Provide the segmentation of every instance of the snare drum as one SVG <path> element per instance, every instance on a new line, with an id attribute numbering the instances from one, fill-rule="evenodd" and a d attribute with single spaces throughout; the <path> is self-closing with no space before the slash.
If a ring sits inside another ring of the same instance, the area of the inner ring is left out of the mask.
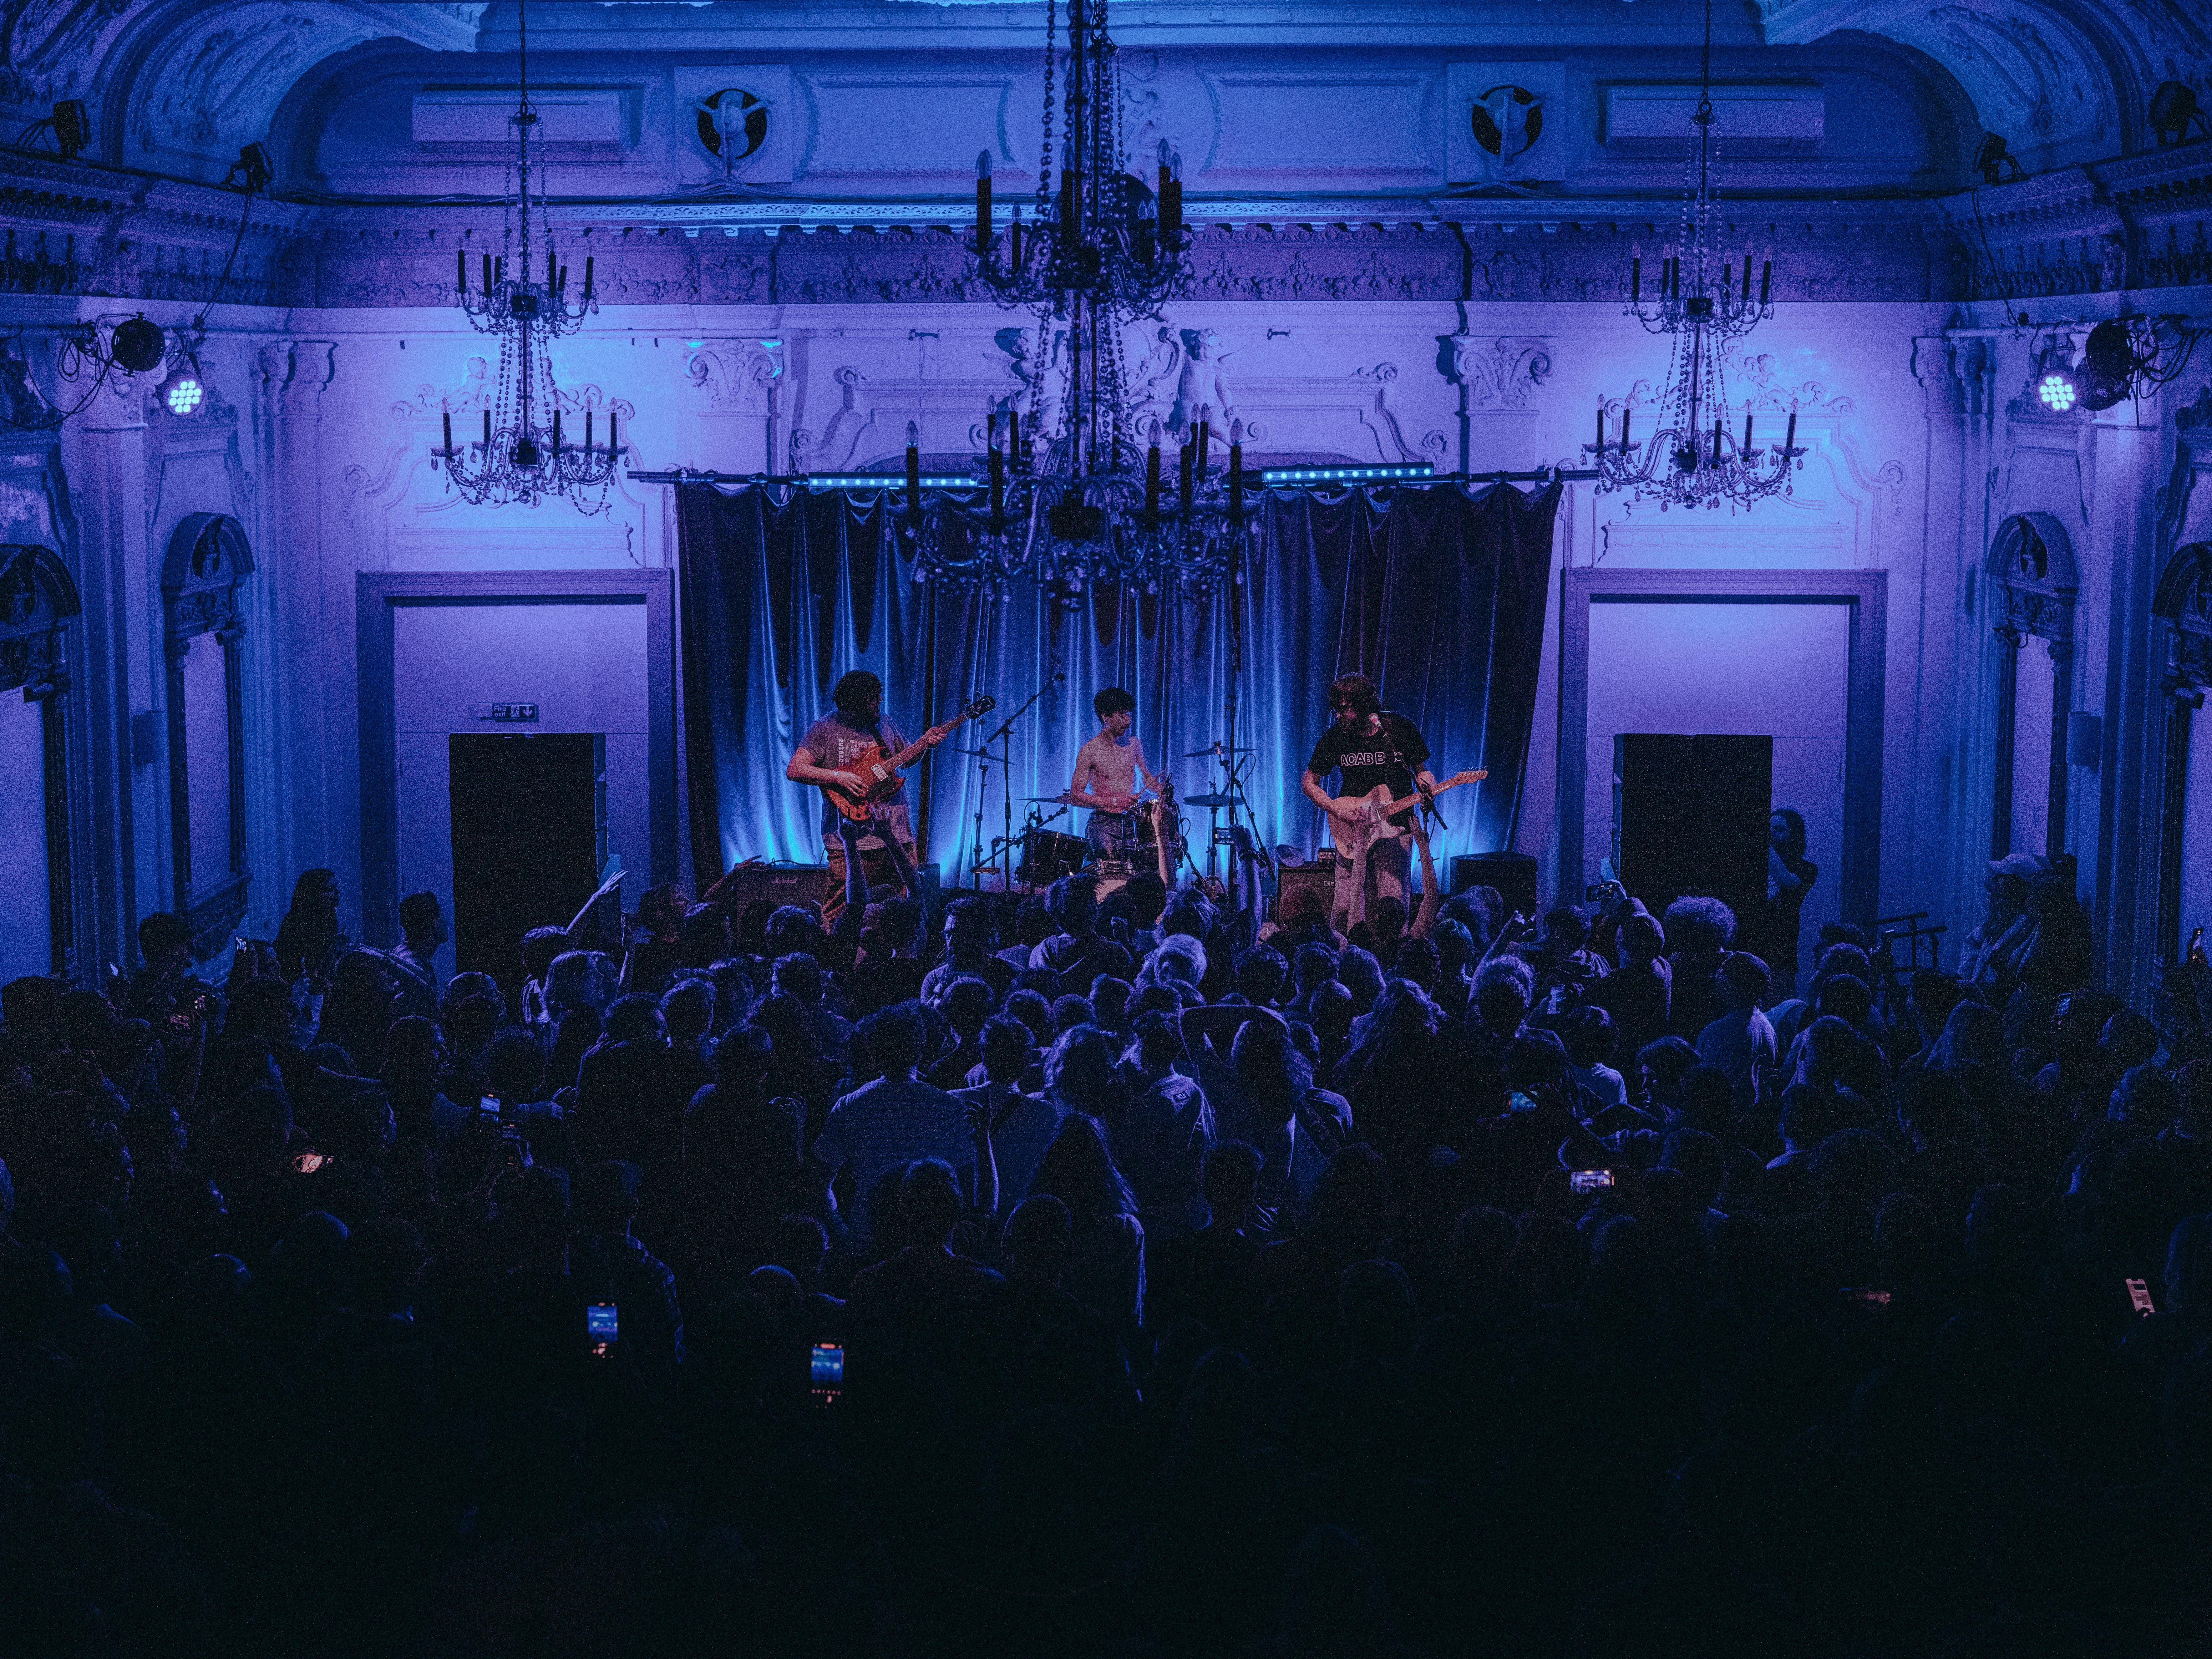
<path id="1" fill-rule="evenodd" d="M 1140 866 L 1128 860 L 1099 857 L 1091 860 L 1085 872 L 1092 878 L 1096 897 L 1102 901 L 1127 885 Z"/>
<path id="2" fill-rule="evenodd" d="M 1050 830 L 1032 830 L 1024 836 L 1023 860 L 1017 871 L 1018 880 L 1033 886 L 1044 885 L 1081 869 L 1090 850 L 1086 842 L 1079 837 Z"/>

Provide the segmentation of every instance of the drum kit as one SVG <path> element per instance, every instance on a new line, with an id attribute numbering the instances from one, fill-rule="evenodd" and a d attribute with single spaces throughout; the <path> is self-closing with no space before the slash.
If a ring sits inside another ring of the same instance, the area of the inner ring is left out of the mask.
<path id="1" fill-rule="evenodd" d="M 1242 798 L 1231 792 L 1202 793 L 1178 799 L 1171 782 L 1163 780 L 1158 793 L 1145 792 L 1128 807 L 1126 839 L 1109 851 L 1094 848 L 1086 838 L 1047 827 L 1069 809 L 1088 807 L 1070 792 L 1026 798 L 1030 817 L 1019 836 L 1020 862 L 1014 871 L 1015 883 L 1034 890 L 1069 874 L 1092 876 L 1101 899 L 1122 888 L 1138 873 L 1155 873 L 1170 890 L 1186 861 L 1196 867 L 1188 844 L 1182 807 L 1207 810 L 1218 827 L 1221 814 L 1239 805 Z M 1182 756 L 1183 759 L 1218 758 L 1228 767 L 1231 757 L 1254 751 L 1218 744 Z M 1042 812 L 1051 806 L 1060 809 L 1046 818 Z"/>

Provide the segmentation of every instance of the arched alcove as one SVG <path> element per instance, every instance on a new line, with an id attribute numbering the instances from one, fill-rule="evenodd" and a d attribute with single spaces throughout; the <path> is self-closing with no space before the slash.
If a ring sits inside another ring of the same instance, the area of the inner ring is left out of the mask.
<path id="1" fill-rule="evenodd" d="M 2164 764 L 2160 792 L 2156 951 L 2168 964 L 2182 960 L 2186 930 L 2212 922 L 2212 816 L 2203 811 L 2203 797 L 2212 793 L 2212 768 L 2191 765 L 2195 717 L 2212 684 L 2212 542 L 2198 541 L 2179 547 L 2162 570 L 2154 592 L 2154 613 L 2166 624 L 2162 688 L 2168 700 Z"/>
<path id="2" fill-rule="evenodd" d="M 241 680 L 246 612 L 240 588 L 256 564 L 242 526 L 228 515 L 203 513 L 185 516 L 170 538 L 162 568 L 167 652 L 171 834 L 175 903 L 192 927 L 196 956 L 211 955 L 245 913 L 248 884 Z"/>
<path id="3" fill-rule="evenodd" d="M 71 841 L 73 774 L 70 761 L 70 680 L 68 623 L 82 610 L 78 592 L 58 554 L 42 544 L 0 544 L 0 699 L 20 700 L 24 708 L 0 710 L 0 744 L 8 765 L 28 768 L 36 750 L 40 822 L 14 813 L 0 836 L 12 863 L 18 853 L 33 853 L 44 863 L 44 892 L 23 873 L 4 914 L 10 929 L 35 930 L 38 912 L 43 910 L 47 944 L 46 971 L 72 978 L 76 971 Z"/>
<path id="4" fill-rule="evenodd" d="M 1991 858 L 2002 858 L 2013 850 L 2019 739 L 2030 734 L 2018 730 L 2021 696 L 2021 655 L 2029 638 L 2041 638 L 2047 647 L 2050 666 L 2048 748 L 2033 750 L 2046 759 L 2045 854 L 2063 851 L 2067 808 L 2066 726 L 2070 705 L 2075 607 L 2079 587 L 2078 568 L 2065 527 L 2048 514 L 2028 511 L 2007 517 L 1993 537 L 1984 565 L 1996 616 L 1993 629 L 1999 644 L 1992 806 Z"/>

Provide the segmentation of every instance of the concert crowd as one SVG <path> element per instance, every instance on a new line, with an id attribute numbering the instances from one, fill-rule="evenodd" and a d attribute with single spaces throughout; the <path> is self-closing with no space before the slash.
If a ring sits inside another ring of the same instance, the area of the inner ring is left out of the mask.
<path id="1" fill-rule="evenodd" d="M 280 932 L 198 972 L 180 918 L 147 917 L 140 972 L 101 991 L 18 978 L 0 995 L 0 1654 L 31 1656 L 1104 1655 L 1117 1656 L 2201 1654 L 2212 1595 L 2212 1093 L 2202 967 L 2179 969 L 2148 1013 L 2099 990 L 2070 866 L 2016 855 L 1991 867 L 1989 913 L 1948 971 L 1898 969 L 1887 942 L 1826 927 L 1788 999 L 1717 899 L 1680 898 L 1656 915 L 1618 890 L 1528 919 L 1481 887 L 1430 905 L 1384 897 L 1344 935 L 1320 890 L 1292 890 L 1276 915 L 1141 872 L 1104 899 L 1079 874 L 1033 895 L 871 893 L 858 860 L 839 917 L 653 889 L 621 928 L 535 917 L 511 979 L 444 972 L 439 901 L 410 898 L 390 949 L 343 939 L 329 872 L 304 875 Z"/>

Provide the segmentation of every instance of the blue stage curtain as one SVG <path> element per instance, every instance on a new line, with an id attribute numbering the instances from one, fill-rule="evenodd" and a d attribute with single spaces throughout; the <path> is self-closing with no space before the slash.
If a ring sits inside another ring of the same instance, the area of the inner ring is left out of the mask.
<path id="1" fill-rule="evenodd" d="M 817 495 L 772 486 L 678 487 L 679 581 L 688 793 L 695 861 L 702 884 L 746 855 L 819 863 L 817 792 L 786 782 L 782 768 L 842 672 L 866 666 L 884 680 L 886 712 L 911 738 L 981 691 L 999 700 L 992 715 L 968 725 L 909 774 L 909 798 L 921 854 L 953 884 L 1006 825 L 1006 768 L 962 755 L 1042 687 L 1045 695 L 1017 722 L 1012 744 L 1012 822 L 1018 831 L 1030 798 L 1066 789 L 1078 748 L 1097 728 L 1091 697 L 1109 684 L 1133 692 L 1146 757 L 1187 796 L 1218 787 L 1218 766 L 1182 756 L 1227 738 L 1233 620 L 1243 622 L 1236 741 L 1255 750 L 1244 781 L 1262 841 L 1309 850 L 1327 837 L 1297 780 L 1327 719 L 1326 687 L 1336 674 L 1358 669 L 1425 732 L 1437 775 L 1486 767 L 1490 778 L 1447 798 L 1436 855 L 1510 848 L 1534 711 L 1559 485 L 1528 495 L 1502 484 L 1474 494 L 1451 486 L 1267 497 L 1245 581 L 1202 601 L 1110 588 L 1069 611 L 1030 583 L 999 599 L 943 592 L 917 584 L 892 532 L 900 495 Z M 1205 866 L 1208 814 L 1187 810 L 1191 852 Z M 1080 834 L 1081 813 L 1067 813 L 1053 827 Z"/>

